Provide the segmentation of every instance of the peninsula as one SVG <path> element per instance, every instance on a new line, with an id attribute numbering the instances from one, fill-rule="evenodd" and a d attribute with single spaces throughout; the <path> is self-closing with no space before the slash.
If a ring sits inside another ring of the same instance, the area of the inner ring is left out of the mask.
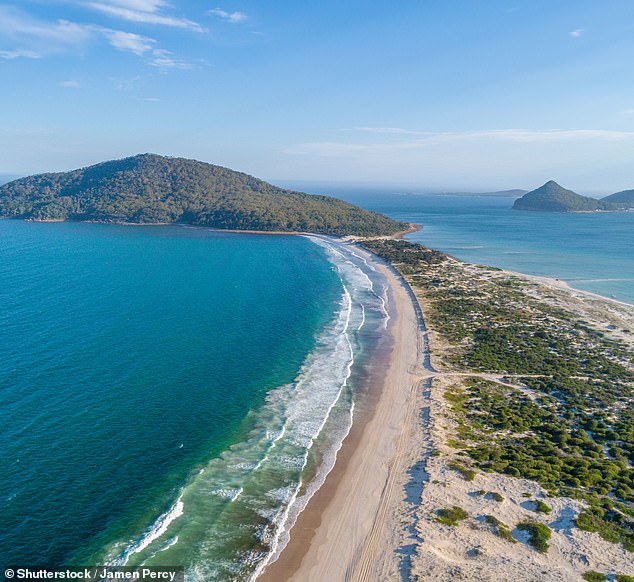
<path id="1" fill-rule="evenodd" d="M 211 227 L 217 229 L 289 232 L 309 232 L 339 236 L 351 235 L 374 236 L 390 235 L 408 229 L 409 225 L 328 196 L 312 195 L 280 188 L 246 174 L 199 161 L 148 154 L 119 159 L 64 173 L 47 173 L 18 179 L 0 187 L 0 217 L 19 218 L 38 221 L 85 221 L 111 223 L 154 224 L 181 224 Z"/>
<path id="2" fill-rule="evenodd" d="M 265 570 L 263 580 L 456 580 L 612 580 L 630 582 L 634 579 L 634 485 L 632 423 L 634 308 L 565 286 L 560 282 L 462 262 L 440 252 L 401 240 L 357 240 L 364 251 L 391 264 L 388 275 L 398 316 L 392 326 L 393 354 L 374 415 L 360 435 L 344 443 L 343 458 L 291 532 L 291 541 L 278 560 Z"/>

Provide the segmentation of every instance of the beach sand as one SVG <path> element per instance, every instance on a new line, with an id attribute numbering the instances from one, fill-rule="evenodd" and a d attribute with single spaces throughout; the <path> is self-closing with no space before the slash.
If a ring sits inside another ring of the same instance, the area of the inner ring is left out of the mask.
<path id="1" fill-rule="evenodd" d="M 367 411 L 356 418 L 351 432 L 339 453 L 335 467 L 320 490 L 315 494 L 291 531 L 291 539 L 279 558 L 265 569 L 259 580 L 278 582 L 284 580 L 302 581 L 381 580 L 396 574 L 401 558 L 394 550 L 401 527 L 394 528 L 391 516 L 403 497 L 403 482 L 407 477 L 407 465 L 411 460 L 411 440 L 420 423 L 417 419 L 423 404 L 423 391 L 419 389 L 423 378 L 419 367 L 419 352 L 418 321 L 405 285 L 386 267 L 375 262 L 375 266 L 385 274 L 390 286 L 391 318 L 389 328 L 392 338 L 392 349 L 387 359 L 387 368 L 376 398 Z M 370 255 L 359 249 L 355 249 L 370 259 Z"/>
<path id="2" fill-rule="evenodd" d="M 324 486 L 316 493 L 291 532 L 291 540 L 276 562 L 269 565 L 260 579 L 268 582 L 432 580 L 493 581 L 511 579 L 519 581 L 578 581 L 587 570 L 634 575 L 634 557 L 620 546 L 604 541 L 597 535 L 574 528 L 574 520 L 585 504 L 568 498 L 552 498 L 536 483 L 499 474 L 478 472 L 471 483 L 447 465 L 458 456 L 456 450 L 446 445 L 456 428 L 444 394 L 447 388 L 470 375 L 504 383 L 500 375 L 464 373 L 447 366 L 448 347 L 433 329 L 429 331 L 431 362 L 440 371 L 431 372 L 423 369 L 421 336 L 410 296 L 402 280 L 383 265 L 378 264 L 390 283 L 392 350 L 386 362 L 387 370 L 368 409 L 357 416 L 352 429 Z M 528 276 L 455 261 L 455 265 L 469 277 L 485 279 L 518 277 L 529 283 L 522 290 L 527 295 L 576 314 L 593 327 L 634 347 L 634 307 L 573 288 L 558 280 Z M 540 554 L 527 543 L 525 534 L 513 527 L 522 520 L 540 521 L 552 527 L 551 549 L 547 555 Z M 438 509 L 457 505 L 465 509 L 470 516 L 457 528 L 435 521 Z M 510 526 L 518 544 L 499 538 L 483 518 L 491 514 Z M 553 511 L 549 516 L 535 513 L 535 501 L 546 498 Z M 424 314 L 427 304 L 425 296 L 418 296 Z M 501 494 L 503 501 L 496 501 L 491 492 Z"/>

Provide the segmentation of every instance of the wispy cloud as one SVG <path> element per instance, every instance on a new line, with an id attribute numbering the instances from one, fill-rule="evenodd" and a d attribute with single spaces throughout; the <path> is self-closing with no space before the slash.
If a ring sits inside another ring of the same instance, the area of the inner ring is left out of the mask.
<path id="1" fill-rule="evenodd" d="M 73 89 L 77 89 L 81 87 L 81 84 L 76 80 L 64 80 L 60 82 L 59 81 L 59 86 L 65 88 Z"/>
<path id="2" fill-rule="evenodd" d="M 111 30 L 106 30 L 104 33 L 110 44 L 118 50 L 131 52 L 139 56 L 143 56 L 148 52 L 153 50 L 156 40 L 133 33 Z"/>
<path id="3" fill-rule="evenodd" d="M 12 60 L 18 58 L 40 59 L 41 55 L 35 51 L 29 50 L 17 49 L 6 51 L 0 51 L 0 59 Z"/>
<path id="4" fill-rule="evenodd" d="M 216 8 L 208 11 L 209 16 L 210 14 L 230 23 L 236 24 L 244 21 L 248 18 L 246 13 L 241 12 L 237 11 L 231 12 L 226 11 L 220 8 Z"/>
<path id="5" fill-rule="evenodd" d="M 50 21 L 38 20 L 17 9 L 0 6 L 0 38 L 7 39 L 23 48 L 0 51 L 0 59 L 30 58 L 35 59 L 47 55 L 82 50 L 87 44 L 105 41 L 116 50 L 133 54 L 146 59 L 147 64 L 165 71 L 171 69 L 190 69 L 194 66 L 178 58 L 173 53 L 158 46 L 155 39 L 138 34 L 110 28 L 94 24 L 82 24 L 64 20 Z M 161 0 L 117 0 L 118 3 L 132 6 L 141 10 L 158 10 L 166 3 Z"/>
<path id="6" fill-rule="evenodd" d="M 193 30 L 199 32 L 203 32 L 204 28 L 197 23 L 186 18 L 167 15 L 161 11 L 168 3 L 158 0 L 112 0 L 109 2 L 87 2 L 85 5 L 106 15 L 131 22 L 169 26 Z"/>
<path id="7" fill-rule="evenodd" d="M 286 153 L 334 156 L 346 153 L 375 153 L 393 151 L 419 150 L 444 144 L 494 143 L 492 142 L 525 144 L 534 143 L 580 142 L 597 141 L 609 142 L 624 141 L 634 141 L 634 131 L 619 131 L 595 129 L 556 129 L 538 130 L 504 129 L 458 132 L 429 132 L 406 130 L 401 128 L 359 127 L 357 131 L 388 135 L 392 134 L 412 136 L 412 139 L 405 140 L 368 143 L 338 142 L 316 142 L 297 144 L 284 149 Z"/>
<path id="8" fill-rule="evenodd" d="M 38 45 L 46 49 L 56 49 L 86 43 L 94 34 L 94 26 L 75 23 L 65 20 L 60 20 L 49 22 L 35 19 L 23 12 L 12 7 L 0 6 L 0 37 L 18 42 L 22 44 Z M 20 51 L 24 53 L 34 52 L 41 53 L 35 47 Z M 20 54 L 16 56 L 24 56 Z"/>
<path id="9" fill-rule="evenodd" d="M 569 32 L 569 36 L 570 36 L 573 38 L 577 38 L 581 37 L 584 32 L 584 30 L 583 28 L 579 28 L 575 30 Z"/>
<path id="10" fill-rule="evenodd" d="M 164 72 L 175 69 L 180 70 L 188 70 L 194 68 L 193 64 L 184 61 L 176 57 L 169 51 L 161 49 L 157 49 L 152 52 L 152 56 L 149 62 L 150 65 L 162 70 Z"/>

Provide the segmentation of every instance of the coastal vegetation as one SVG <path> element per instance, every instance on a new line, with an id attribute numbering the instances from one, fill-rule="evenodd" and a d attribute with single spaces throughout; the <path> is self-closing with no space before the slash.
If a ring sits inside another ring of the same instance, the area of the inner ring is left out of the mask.
<path id="1" fill-rule="evenodd" d="M 503 539 L 510 542 L 515 544 L 517 541 L 512 535 L 510 530 L 508 526 L 494 516 L 490 515 L 485 515 L 485 522 L 490 525 L 494 534 Z"/>
<path id="2" fill-rule="evenodd" d="M 437 521 L 438 521 L 447 525 L 456 526 L 458 522 L 463 520 L 468 517 L 468 513 L 462 508 L 458 506 L 452 506 L 454 507 L 439 509 L 437 512 Z"/>
<path id="3" fill-rule="evenodd" d="M 475 477 L 475 471 L 467 467 L 461 463 L 455 460 L 448 462 L 448 467 L 453 470 L 457 472 L 462 476 L 465 481 L 473 481 Z"/>
<path id="4" fill-rule="evenodd" d="M 551 507 L 544 502 L 540 500 L 537 500 L 536 503 L 535 511 L 539 513 L 550 514 L 552 510 Z"/>
<path id="5" fill-rule="evenodd" d="M 184 224 L 226 229 L 319 233 L 339 236 L 350 235 L 373 236 L 387 235 L 407 229 L 409 225 L 363 209 L 332 197 L 311 195 L 279 188 L 248 175 L 225 168 L 193 160 L 144 154 L 63 173 L 49 173 L 18 179 L 0 187 L 0 217 L 18 218 L 42 221 L 61 221 L 65 220 L 144 224 L 153 223 Z"/>
<path id="6" fill-rule="evenodd" d="M 542 553 L 547 553 L 549 546 L 548 541 L 551 536 L 551 530 L 547 525 L 537 522 L 522 522 L 517 527 L 518 530 L 527 532 L 529 536 L 528 542 L 538 551 Z"/>
<path id="7" fill-rule="evenodd" d="M 429 331 L 435 334 L 443 348 L 433 355 L 435 364 L 457 378 L 444 392 L 456 425 L 448 444 L 467 457 L 447 465 L 455 471 L 476 470 L 528 479 L 539 483 L 550 495 L 579 499 L 588 505 L 577 517 L 575 525 L 634 552 L 634 354 L 629 346 L 553 301 L 545 300 L 532 283 L 507 273 L 482 267 L 465 265 L 448 256 L 400 241 L 364 241 L 365 247 L 390 261 L 408 281 L 423 306 Z M 545 529 L 526 525 L 526 529 L 542 548 L 547 539 Z M 535 500 L 534 511 L 547 516 L 553 509 L 545 501 Z"/>
<path id="8" fill-rule="evenodd" d="M 594 571 L 587 571 L 582 576 L 585 581 L 590 582 L 601 582 L 607 580 L 607 578 L 605 574 Z"/>

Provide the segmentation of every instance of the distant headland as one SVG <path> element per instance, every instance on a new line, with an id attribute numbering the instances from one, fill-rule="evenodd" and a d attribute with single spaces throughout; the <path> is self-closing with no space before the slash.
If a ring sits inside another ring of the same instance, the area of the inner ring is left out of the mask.
<path id="1" fill-rule="evenodd" d="M 628 190 L 620 192 L 598 199 L 578 194 L 573 191 L 564 188 L 554 181 L 550 180 L 542 186 L 525 194 L 514 202 L 513 209 L 520 210 L 555 212 L 583 212 L 606 211 L 622 211 L 634 208 L 634 190 Z"/>
<path id="2" fill-rule="evenodd" d="M 361 208 L 330 196 L 312 195 L 280 188 L 246 174 L 199 161 L 148 154 L 142 154 L 63 173 L 48 173 L 17 179 L 0 187 L 0 217 L 42 221 L 88 221 L 110 223 L 155 224 L 186 224 L 228 230 L 243 230 L 273 232 L 308 232 L 331 235 L 384 236 L 408 230 L 410 225 Z"/>

